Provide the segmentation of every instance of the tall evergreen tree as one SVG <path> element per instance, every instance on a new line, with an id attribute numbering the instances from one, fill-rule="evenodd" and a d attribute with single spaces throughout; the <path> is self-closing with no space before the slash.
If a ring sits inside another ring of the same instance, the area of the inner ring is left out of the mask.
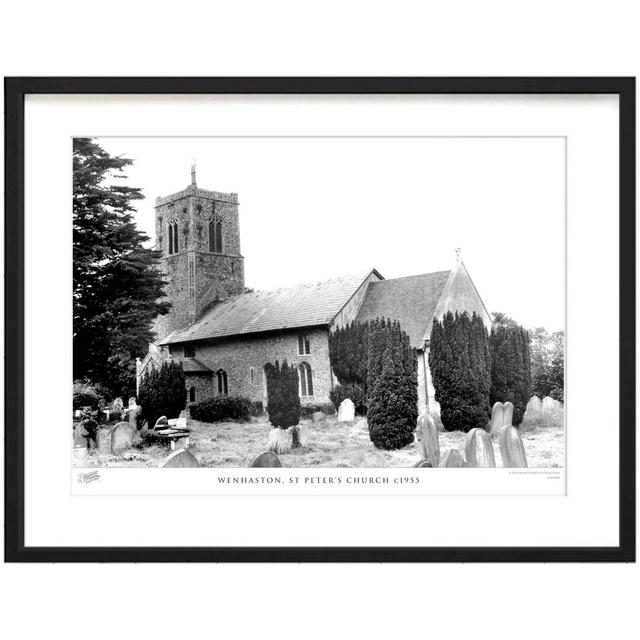
<path id="1" fill-rule="evenodd" d="M 299 381 L 297 369 L 294 365 L 289 366 L 285 359 L 281 365 L 277 359 L 274 364 L 268 363 L 265 368 L 268 402 L 268 413 L 271 424 L 282 429 L 286 429 L 299 423 L 301 412 L 301 407 L 298 389 Z"/>
<path id="2" fill-rule="evenodd" d="M 491 381 L 491 361 L 488 333 L 481 318 L 475 313 L 470 317 L 466 312 L 453 314 L 448 311 L 441 321 L 434 320 L 430 340 L 429 365 L 435 390 L 435 399 L 439 402 L 441 409 L 441 419 L 447 431 L 460 430 L 467 432 L 474 428 L 485 428 L 490 415 L 489 397 Z"/>
<path id="3" fill-rule="evenodd" d="M 524 417 L 525 410 L 532 393 L 531 376 L 531 363 L 528 334 L 524 328 L 514 323 L 510 325 L 499 324 L 492 327 L 490 337 L 490 345 L 492 361 L 491 378 L 490 403 L 511 401 L 514 405 L 513 422 L 514 426 L 520 425 Z"/>
<path id="4" fill-rule="evenodd" d="M 369 339 L 369 355 L 368 386 L 369 398 L 367 416 L 370 438 L 375 446 L 382 449 L 398 449 L 413 443 L 417 416 L 417 366 L 415 352 L 411 347 L 408 336 L 401 328 L 399 323 L 381 320 L 377 320 L 370 326 Z"/>
<path id="5" fill-rule="evenodd" d="M 180 362 L 169 361 L 162 364 L 160 368 L 153 368 L 145 373 L 141 382 L 138 396 L 142 407 L 142 420 L 146 419 L 148 427 L 152 428 L 159 417 L 164 416 L 170 419 L 177 418 L 186 405 L 186 395 L 185 376 Z"/>
<path id="6" fill-rule="evenodd" d="M 340 384 L 347 386 L 357 386 L 366 391 L 367 371 L 367 351 L 369 324 L 365 323 L 351 323 L 331 333 L 329 337 L 329 351 L 331 366 Z"/>
<path id="7" fill-rule="evenodd" d="M 170 304 L 162 301 L 164 284 L 156 265 L 160 254 L 142 245 L 150 239 L 137 229 L 133 217 L 133 201 L 143 197 L 140 189 L 116 183 L 127 176 L 122 172 L 133 163 L 130 159 L 112 156 L 91 139 L 75 138 L 73 142 L 73 354 L 74 379 L 86 378 L 103 385 L 114 395 L 135 395 L 135 358 L 145 352 L 153 338 L 151 323 L 159 315 L 169 311 Z"/>

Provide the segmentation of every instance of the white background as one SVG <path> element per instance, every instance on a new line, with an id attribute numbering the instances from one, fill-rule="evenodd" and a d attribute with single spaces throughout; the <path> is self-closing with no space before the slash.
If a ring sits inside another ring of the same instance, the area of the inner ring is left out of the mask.
<path id="1" fill-rule="evenodd" d="M 546 2 L 515 4 L 511 2 L 393 3 L 326 2 L 304 12 L 299 2 L 233 3 L 233 10 L 208 3 L 138 5 L 114 2 L 93 8 L 85 3 L 14 3 L 3 12 L 2 62 L 5 75 L 276 75 L 634 75 L 638 73 L 637 19 L 631 2 Z M 198 633 L 227 638 L 274 635 L 283 638 L 342 636 L 407 637 L 434 635 L 512 638 L 515 628 L 520 638 L 631 636 L 637 628 L 638 566 L 489 566 L 483 565 L 429 566 L 56 566 L 11 566 L 2 568 L 3 629 L 14 637 L 51 636 L 106 638 L 138 636 L 171 637 Z M 181 609 L 172 616 L 163 605 L 153 607 L 160 593 L 180 596 Z M 113 607 L 119 612 L 111 615 L 108 601 L 116 594 L 131 606 Z"/>

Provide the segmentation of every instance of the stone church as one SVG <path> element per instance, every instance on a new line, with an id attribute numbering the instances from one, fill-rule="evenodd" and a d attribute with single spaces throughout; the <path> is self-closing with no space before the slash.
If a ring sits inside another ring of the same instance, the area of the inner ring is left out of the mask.
<path id="1" fill-rule="evenodd" d="M 364 321 L 381 317 L 397 320 L 408 334 L 417 354 L 419 411 L 437 410 L 428 364 L 429 338 L 433 320 L 448 311 L 477 312 L 490 327 L 491 319 L 462 261 L 458 259 L 453 269 L 386 280 L 374 267 L 360 274 L 268 291 L 246 292 L 240 243 L 238 195 L 201 189 L 196 185 L 195 167 L 192 167 L 191 184 L 180 192 L 156 199 L 156 248 L 162 255 L 160 267 L 167 281 L 166 292 L 173 308 L 168 315 L 159 317 L 155 327 L 157 339 L 137 368 L 138 384 L 147 369 L 169 359 L 180 361 L 186 376 L 188 400 L 194 402 L 218 395 L 243 396 L 268 406 L 264 368 L 266 363 L 285 359 L 298 367 L 301 404 L 322 404 L 330 402 L 329 392 L 338 383 L 330 367 L 328 340 L 331 331 L 353 321 Z"/>

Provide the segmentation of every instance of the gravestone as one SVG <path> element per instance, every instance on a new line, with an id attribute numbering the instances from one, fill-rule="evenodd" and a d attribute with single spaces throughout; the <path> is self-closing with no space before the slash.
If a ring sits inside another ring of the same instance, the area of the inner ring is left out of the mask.
<path id="1" fill-rule="evenodd" d="M 99 453 L 105 455 L 111 454 L 111 429 L 107 427 L 98 429 L 97 435 L 98 449 Z"/>
<path id="2" fill-rule="evenodd" d="M 121 397 L 117 397 L 114 401 L 112 405 L 112 410 L 118 413 L 122 418 L 124 411 L 124 405 L 123 401 Z"/>
<path id="3" fill-rule="evenodd" d="M 533 396 L 527 404 L 526 410 L 527 414 L 529 412 L 536 414 L 542 411 L 542 400 L 537 396 Z"/>
<path id="4" fill-rule="evenodd" d="M 414 465 L 414 468 L 432 468 L 432 465 L 430 461 L 425 459 L 418 462 Z"/>
<path id="5" fill-rule="evenodd" d="M 422 414 L 418 417 L 417 426 L 417 435 L 420 443 L 420 447 L 424 458 L 431 461 L 433 467 L 438 467 L 440 460 L 440 450 L 438 434 L 435 424 L 428 414 Z"/>
<path id="6" fill-rule="evenodd" d="M 111 453 L 116 455 L 125 450 L 131 448 L 133 441 L 133 436 L 136 430 L 127 422 L 118 422 L 111 430 Z"/>
<path id="7" fill-rule="evenodd" d="M 326 420 L 326 415 L 321 411 L 317 411 L 312 414 L 311 419 L 312 423 L 325 422 Z"/>
<path id="8" fill-rule="evenodd" d="M 523 443 L 517 429 L 512 426 L 506 426 L 500 434 L 499 442 L 502 459 L 503 467 L 508 468 L 527 468 L 527 463 L 526 456 Z"/>
<path id="9" fill-rule="evenodd" d="M 466 465 L 469 467 L 483 468 L 488 467 L 495 467 L 495 457 L 490 436 L 484 429 L 478 428 L 474 428 L 469 433 L 465 441 L 465 449 Z"/>
<path id="10" fill-rule="evenodd" d="M 552 412 L 556 410 L 560 407 L 560 403 L 549 396 L 545 396 L 542 402 L 542 410 L 546 412 Z"/>
<path id="11" fill-rule="evenodd" d="M 301 447 L 301 443 L 300 430 L 298 426 L 293 426 L 289 428 L 291 433 L 292 449 Z"/>
<path id="12" fill-rule="evenodd" d="M 491 435 L 498 435 L 503 426 L 504 416 L 504 406 L 502 402 L 497 402 L 493 405 L 492 409 L 490 425 L 490 431 Z"/>
<path id="13" fill-rule="evenodd" d="M 444 457 L 442 466 L 445 468 L 462 468 L 464 465 L 464 461 L 463 457 L 457 449 L 452 449 L 447 452 Z"/>
<path id="14" fill-rule="evenodd" d="M 283 467 L 278 456 L 274 453 L 270 451 L 265 451 L 267 452 L 262 453 L 255 458 L 249 466 L 253 468 Z"/>
<path id="15" fill-rule="evenodd" d="M 201 467 L 193 454 L 187 449 L 179 449 L 167 456 L 160 466 L 163 468 L 196 468 Z"/>
<path id="16" fill-rule="evenodd" d="M 345 398 L 341 403 L 339 407 L 338 414 L 338 422 L 349 422 L 354 420 L 355 416 L 355 409 L 354 404 L 351 399 Z"/>
<path id="17" fill-rule="evenodd" d="M 168 421 L 166 417 L 167 416 L 161 416 L 156 422 L 154 428 L 155 429 L 163 429 L 168 427 Z"/>
<path id="18" fill-rule="evenodd" d="M 514 407 L 512 402 L 509 401 L 504 403 L 503 427 L 508 426 L 512 426 Z"/>

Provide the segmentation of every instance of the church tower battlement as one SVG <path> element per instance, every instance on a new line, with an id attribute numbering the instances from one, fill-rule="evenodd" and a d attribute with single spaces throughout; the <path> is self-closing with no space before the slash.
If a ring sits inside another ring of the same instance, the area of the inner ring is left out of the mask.
<path id="1" fill-rule="evenodd" d="M 185 190 L 163 197 L 158 197 L 155 204 L 156 240 L 155 249 L 161 253 L 160 267 L 166 281 L 165 292 L 173 307 L 167 315 L 159 317 L 156 323 L 156 339 L 161 340 L 174 330 L 185 328 L 195 320 L 202 310 L 214 302 L 244 293 L 244 266 L 240 248 L 239 215 L 238 194 L 205 190 L 197 187 L 195 163 L 191 167 L 191 183 Z"/>

